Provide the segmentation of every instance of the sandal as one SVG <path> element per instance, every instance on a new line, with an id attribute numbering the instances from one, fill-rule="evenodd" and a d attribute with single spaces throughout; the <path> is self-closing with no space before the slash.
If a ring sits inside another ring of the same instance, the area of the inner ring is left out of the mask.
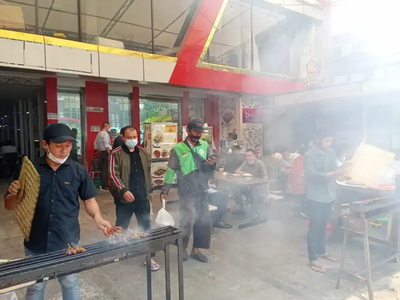
<path id="1" fill-rule="evenodd" d="M 152 271 L 154 272 L 159 270 L 160 268 L 159 264 L 157 264 L 157 263 L 153 261 L 152 263 L 151 261 L 151 271 Z M 145 266 L 147 266 L 146 260 L 144 263 Z"/>
<path id="2" fill-rule="evenodd" d="M 310 262 L 309 265 L 312 270 L 319 273 L 325 273 L 326 271 L 326 269 L 324 268 L 315 261 L 314 262 Z"/>
<path id="3" fill-rule="evenodd" d="M 319 255 L 319 257 L 327 260 L 333 262 L 337 262 L 337 259 L 330 254 L 328 253 L 326 253 L 322 255 Z"/>

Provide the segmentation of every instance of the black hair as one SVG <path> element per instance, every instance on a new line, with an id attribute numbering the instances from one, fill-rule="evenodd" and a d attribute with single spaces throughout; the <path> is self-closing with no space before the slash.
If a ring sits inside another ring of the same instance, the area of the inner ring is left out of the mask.
<path id="1" fill-rule="evenodd" d="M 127 130 L 134 130 L 138 133 L 139 133 L 138 129 L 134 126 L 128 125 L 130 126 L 126 126 L 121 130 L 121 134 L 123 129 L 123 136 Z"/>
<path id="2" fill-rule="evenodd" d="M 106 121 L 102 123 L 102 128 L 105 128 L 107 126 L 105 125 L 109 125 L 111 124 L 107 121 Z"/>
<path id="3" fill-rule="evenodd" d="M 122 128 L 121 129 L 120 134 L 124 135 L 125 131 L 129 128 L 133 126 L 127 125 L 129 126 L 126 126 Z"/>
<path id="4" fill-rule="evenodd" d="M 254 149 L 248 149 L 247 148 L 246 153 L 248 152 L 252 152 L 254 156 L 255 154 L 256 156 L 256 154 Z"/>

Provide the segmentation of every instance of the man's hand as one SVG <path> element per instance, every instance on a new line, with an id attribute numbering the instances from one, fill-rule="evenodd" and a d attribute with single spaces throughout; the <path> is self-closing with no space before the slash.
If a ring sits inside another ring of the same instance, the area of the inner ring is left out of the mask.
<path id="1" fill-rule="evenodd" d="M 218 159 L 214 156 L 212 156 L 206 160 L 206 162 L 207 164 L 212 165 L 216 164 L 217 160 Z"/>
<path id="2" fill-rule="evenodd" d="M 162 194 L 161 192 L 160 197 L 161 203 L 163 200 L 167 201 L 167 194 L 163 193 Z"/>
<path id="3" fill-rule="evenodd" d="M 124 193 L 123 198 L 128 202 L 133 202 L 135 199 L 134 195 L 129 191 L 128 191 Z"/>
<path id="4" fill-rule="evenodd" d="M 101 216 L 94 218 L 97 227 L 98 229 L 103 230 L 105 228 L 111 227 L 111 225 L 108 221 L 104 220 Z"/>
<path id="5" fill-rule="evenodd" d="M 13 196 L 17 196 L 19 192 L 21 187 L 20 188 L 20 184 L 18 180 L 14 180 L 16 181 L 13 181 L 10 185 L 8 189 L 8 192 Z"/>

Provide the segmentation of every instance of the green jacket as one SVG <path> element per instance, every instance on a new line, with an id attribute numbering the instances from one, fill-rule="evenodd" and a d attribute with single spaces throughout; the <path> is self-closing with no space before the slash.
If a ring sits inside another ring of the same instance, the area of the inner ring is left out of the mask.
<path id="1" fill-rule="evenodd" d="M 198 166 L 189 147 L 185 142 L 181 142 L 176 145 L 171 152 L 164 184 L 162 189 L 162 193 L 168 193 L 175 175 L 177 176 L 179 193 L 189 193 L 204 192 L 201 187 L 208 184 L 209 178 L 216 166 L 215 165 L 211 166 L 205 164 L 205 160 L 212 155 L 212 151 L 207 142 L 201 140 L 193 147 L 193 151 L 199 155 L 203 161 L 200 168 Z"/>
<path id="2" fill-rule="evenodd" d="M 123 197 L 123 194 L 127 191 L 129 191 L 129 183 L 131 167 L 130 154 L 125 151 L 128 151 L 125 145 L 124 145 L 113 150 L 109 158 L 109 175 L 111 179 L 110 182 L 110 190 L 111 194 L 115 197 Z M 146 186 L 148 195 L 151 189 L 150 168 L 150 159 L 148 154 L 143 147 L 137 146 L 139 150 L 139 153 L 143 168 L 145 179 Z"/>

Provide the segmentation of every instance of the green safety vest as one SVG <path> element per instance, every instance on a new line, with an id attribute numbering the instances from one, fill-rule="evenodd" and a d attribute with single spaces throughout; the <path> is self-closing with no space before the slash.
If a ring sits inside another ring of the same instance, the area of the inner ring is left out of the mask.
<path id="1" fill-rule="evenodd" d="M 177 154 L 180 164 L 180 170 L 182 173 L 182 175 L 186 175 L 196 170 L 197 170 L 197 166 L 190 149 L 184 142 L 180 142 L 173 148 Z M 198 144 L 193 147 L 193 151 L 198 154 L 205 159 L 207 158 L 207 152 L 208 142 L 200 140 Z M 173 183 L 173 178 L 174 180 L 175 173 L 172 169 L 168 168 L 165 179 L 165 183 L 169 184 Z"/>

